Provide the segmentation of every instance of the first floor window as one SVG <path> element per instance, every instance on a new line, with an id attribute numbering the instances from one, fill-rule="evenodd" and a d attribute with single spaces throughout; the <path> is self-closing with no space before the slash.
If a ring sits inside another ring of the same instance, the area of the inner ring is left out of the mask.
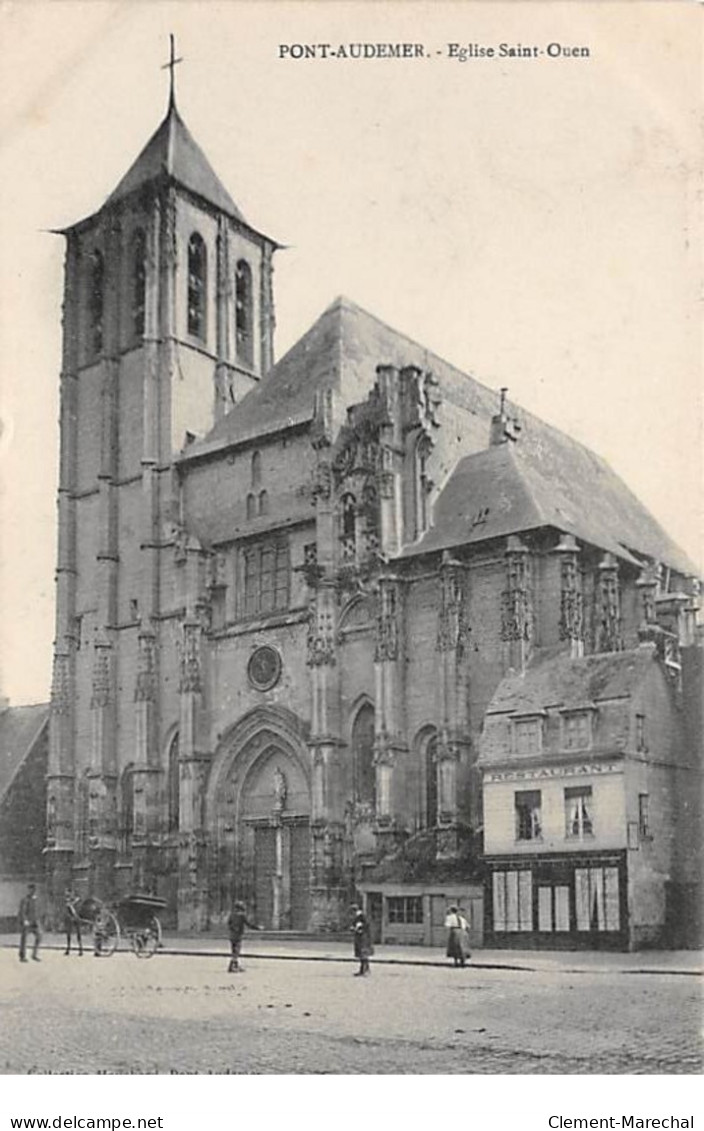
<path id="1" fill-rule="evenodd" d="M 642 840 L 650 837 L 649 800 L 649 795 L 641 792 L 638 796 L 638 823 L 639 835 Z"/>
<path id="2" fill-rule="evenodd" d="M 530 840 L 541 839 L 541 793 L 538 789 L 529 791 L 519 791 L 515 793 L 516 840 Z"/>
<path id="3" fill-rule="evenodd" d="M 585 787 L 566 788 L 564 792 L 566 831 L 566 838 L 582 839 L 593 836 L 592 805 L 592 789 L 589 785 Z"/>
<path id="4" fill-rule="evenodd" d="M 289 603 L 289 554 L 287 542 L 283 540 L 252 545 L 243 551 L 244 594 L 243 611 L 245 617 L 287 608 Z"/>
<path id="5" fill-rule="evenodd" d="M 422 896 L 404 896 L 402 897 L 388 897 L 387 902 L 388 923 L 418 924 L 423 922 Z"/>
<path id="6" fill-rule="evenodd" d="M 497 871 L 493 873 L 493 923 L 495 932 L 533 931 L 533 908 L 532 873 L 528 868 L 519 870 Z"/>
<path id="7" fill-rule="evenodd" d="M 576 868 L 575 873 L 575 904 L 576 926 L 578 931 L 599 932 L 620 930 L 619 889 L 618 867 L 594 867 L 592 868 Z"/>

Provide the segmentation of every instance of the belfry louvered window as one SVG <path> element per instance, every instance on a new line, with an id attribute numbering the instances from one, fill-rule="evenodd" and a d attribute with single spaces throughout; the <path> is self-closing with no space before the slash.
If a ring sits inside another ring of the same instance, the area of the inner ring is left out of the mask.
<path id="1" fill-rule="evenodd" d="M 190 238 L 188 246 L 188 303 L 187 318 L 189 334 L 205 341 L 206 333 L 207 270 L 207 256 L 205 244 L 201 236 L 197 233 L 193 233 Z"/>
<path id="2" fill-rule="evenodd" d="M 236 341 L 236 360 L 248 366 L 253 365 L 253 302 L 252 271 L 246 260 L 240 259 L 236 265 L 235 288 L 235 319 Z"/>
<path id="3" fill-rule="evenodd" d="M 100 251 L 96 250 L 91 256 L 90 264 L 89 295 L 90 344 L 91 352 L 95 355 L 102 353 L 104 343 L 104 315 L 105 293 L 105 273 L 104 260 Z"/>
<path id="4" fill-rule="evenodd" d="M 134 338 L 143 338 L 145 327 L 146 275 L 146 244 L 144 232 L 139 228 L 134 234 L 132 241 L 131 265 L 132 269 L 132 325 Z"/>

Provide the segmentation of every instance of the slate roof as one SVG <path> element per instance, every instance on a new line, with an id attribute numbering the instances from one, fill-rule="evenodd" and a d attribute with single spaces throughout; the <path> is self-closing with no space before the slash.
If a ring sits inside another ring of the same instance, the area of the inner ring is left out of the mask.
<path id="1" fill-rule="evenodd" d="M 539 658 L 523 673 L 510 673 L 500 683 L 487 709 L 486 718 L 498 714 L 532 714 L 551 708 L 564 709 L 575 709 L 595 704 L 599 701 L 629 697 L 642 683 L 652 665 L 657 663 L 654 645 L 645 645 L 629 651 L 593 654 L 577 659 L 570 659 L 562 652 L 546 660 Z"/>
<path id="2" fill-rule="evenodd" d="M 560 431 L 521 409 L 520 439 L 476 452 L 459 461 L 434 504 L 433 526 L 420 541 L 406 547 L 401 556 L 409 556 L 551 525 L 634 562 L 631 550 L 653 558 L 687 574 L 697 575 L 697 569 L 602 458 Z M 345 407 L 364 400 L 371 389 L 377 364 L 414 365 L 431 370 L 438 381 L 444 404 L 462 409 L 464 425 L 471 421 L 482 439 L 478 446 L 488 444 L 489 422 L 499 406 L 496 393 L 341 296 L 330 305 L 311 327 L 251 392 L 202 439 L 191 445 L 181 458 L 185 462 L 233 445 L 250 442 L 289 427 L 307 425 L 312 419 L 316 392 L 329 387 L 337 390 L 342 423 Z M 482 525 L 471 526 L 478 509 L 490 510 Z"/>
<path id="3" fill-rule="evenodd" d="M 8 707 L 0 713 L 0 798 L 4 797 L 22 764 L 39 737 L 43 727 L 48 723 L 50 709 L 48 704 Z"/>
<path id="4" fill-rule="evenodd" d="M 109 197 L 108 205 L 123 198 L 135 190 L 165 174 L 172 177 L 175 181 L 218 208 L 239 220 L 244 221 L 244 217 L 215 173 L 203 151 L 194 139 L 174 105 L 170 105 L 165 118 Z"/>
<path id="5" fill-rule="evenodd" d="M 405 555 L 439 550 L 549 525 L 634 562 L 630 549 L 665 562 L 687 574 L 697 574 L 696 569 L 607 463 L 575 441 L 531 417 L 527 419 L 518 441 L 503 443 L 466 457 L 459 462 L 435 504 L 433 526 L 415 546 L 405 549 Z M 481 524 L 471 525 L 479 510 L 485 515 Z"/>

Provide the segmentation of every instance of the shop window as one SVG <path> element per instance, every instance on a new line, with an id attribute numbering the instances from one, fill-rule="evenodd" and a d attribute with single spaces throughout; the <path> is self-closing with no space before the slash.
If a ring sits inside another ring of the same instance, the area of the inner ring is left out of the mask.
<path id="1" fill-rule="evenodd" d="M 649 795 L 641 792 L 638 796 L 638 829 L 640 839 L 649 839 L 651 836 L 649 806 Z"/>
<path id="2" fill-rule="evenodd" d="M 517 791 L 514 796 L 515 806 L 516 840 L 535 840 L 541 838 L 541 791 Z"/>
<path id="3" fill-rule="evenodd" d="M 521 870 L 499 871 L 494 872 L 492 878 L 493 925 L 495 932 L 533 931 L 533 900 L 532 875 L 529 869 Z"/>
<path id="4" fill-rule="evenodd" d="M 283 540 L 250 545 L 242 552 L 243 566 L 243 601 L 242 612 L 245 617 L 287 608 L 289 603 L 290 568 L 288 543 Z"/>
<path id="5" fill-rule="evenodd" d="M 514 738 L 515 750 L 518 755 L 536 755 L 542 752 L 542 718 L 535 718 L 514 720 Z"/>
<path id="6" fill-rule="evenodd" d="M 89 296 L 90 344 L 91 352 L 95 355 L 102 353 L 104 341 L 105 272 L 103 255 L 96 250 L 90 257 Z"/>
<path id="7" fill-rule="evenodd" d="M 352 730 L 353 771 L 354 793 L 355 801 L 368 804 L 374 808 L 376 801 L 376 775 L 374 761 L 374 708 L 369 704 L 364 704 L 357 714 Z"/>
<path id="8" fill-rule="evenodd" d="M 568 885 L 556 885 L 552 886 L 540 885 L 538 889 L 538 931 L 550 933 L 570 932 L 570 894 Z"/>
<path id="9" fill-rule="evenodd" d="M 580 711 L 567 713 L 563 717 L 563 747 L 568 750 L 584 750 L 590 748 L 592 741 L 592 724 L 591 711 Z"/>
<path id="10" fill-rule="evenodd" d="M 575 868 L 575 905 L 576 927 L 579 932 L 596 932 L 620 930 L 619 885 L 618 867 Z"/>
<path id="11" fill-rule="evenodd" d="M 180 822 L 180 773 L 179 758 L 180 750 L 179 735 L 177 731 L 169 745 L 167 769 L 167 808 L 168 832 L 178 831 Z"/>
<path id="12" fill-rule="evenodd" d="M 134 338 L 143 338 L 145 327 L 146 281 L 146 244 L 144 232 L 140 229 L 134 233 L 132 241 L 131 265 L 132 275 L 132 325 Z"/>
<path id="13" fill-rule="evenodd" d="M 188 293 L 187 318 L 188 334 L 205 341 L 206 333 L 207 268 L 207 256 L 205 244 L 201 236 L 197 233 L 193 233 L 190 238 L 188 246 Z"/>
<path id="14" fill-rule="evenodd" d="M 423 901 L 421 896 L 403 896 L 401 897 L 387 897 L 387 916 L 389 924 L 423 924 Z"/>
<path id="15" fill-rule="evenodd" d="M 592 799 L 592 786 L 565 788 L 564 793 L 565 823 L 566 837 L 572 839 L 585 839 L 593 836 Z"/>
<path id="16" fill-rule="evenodd" d="M 235 304 L 236 356 L 238 361 L 250 367 L 253 363 L 253 300 L 252 271 L 246 260 L 240 259 L 236 266 L 235 289 Z"/>

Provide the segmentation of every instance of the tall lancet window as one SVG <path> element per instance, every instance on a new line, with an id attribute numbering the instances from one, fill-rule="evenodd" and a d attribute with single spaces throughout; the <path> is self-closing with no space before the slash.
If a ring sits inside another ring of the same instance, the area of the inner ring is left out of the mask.
<path id="1" fill-rule="evenodd" d="M 95 250 L 91 256 L 90 263 L 89 292 L 90 344 L 92 354 L 99 354 L 103 351 L 104 339 L 105 272 L 104 261 L 101 251 Z"/>
<path id="2" fill-rule="evenodd" d="M 145 330 L 146 271 L 146 242 L 144 232 L 139 228 L 133 235 L 131 252 L 132 288 L 131 296 L 132 306 L 132 322 L 133 334 L 135 338 L 142 338 Z"/>
<path id="3" fill-rule="evenodd" d="M 188 246 L 188 334 L 205 341 L 206 333 L 207 268 L 207 256 L 205 244 L 201 236 L 196 232 L 191 235 Z"/>
<path id="4" fill-rule="evenodd" d="M 170 744 L 168 753 L 167 780 L 168 832 L 178 831 L 180 820 L 180 794 L 179 735 L 177 731 Z"/>
<path id="5" fill-rule="evenodd" d="M 376 774 L 374 762 L 374 708 L 369 704 L 365 704 L 359 709 L 352 728 L 353 779 L 354 800 L 373 807 L 376 800 Z"/>
<path id="6" fill-rule="evenodd" d="M 240 259 L 236 266 L 235 289 L 235 300 L 236 304 L 235 317 L 236 341 L 236 354 L 237 360 L 249 366 L 253 365 L 253 305 L 252 272 L 250 267 L 246 260 Z"/>

